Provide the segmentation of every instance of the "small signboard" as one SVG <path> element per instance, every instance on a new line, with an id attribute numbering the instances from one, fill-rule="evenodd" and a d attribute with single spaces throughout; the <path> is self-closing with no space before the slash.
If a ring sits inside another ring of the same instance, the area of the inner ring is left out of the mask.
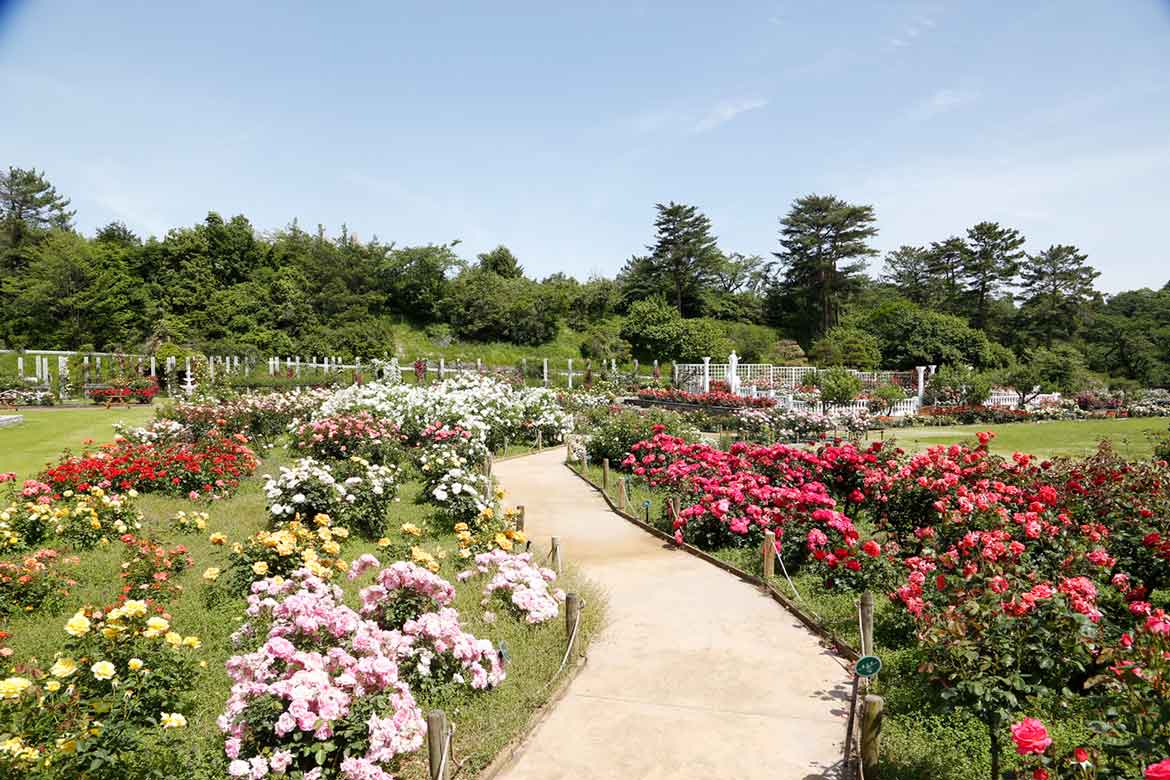
<path id="1" fill-rule="evenodd" d="M 855 665 L 855 672 L 858 676 L 866 678 L 871 678 L 879 673 L 882 667 L 880 659 L 876 656 L 870 655 L 860 657 Z"/>

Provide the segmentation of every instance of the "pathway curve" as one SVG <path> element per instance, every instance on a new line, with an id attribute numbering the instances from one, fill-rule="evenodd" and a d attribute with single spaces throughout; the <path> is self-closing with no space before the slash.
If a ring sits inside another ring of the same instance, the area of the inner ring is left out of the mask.
<path id="1" fill-rule="evenodd" d="M 607 592 L 608 625 L 589 647 L 587 664 L 500 777 L 510 780 L 709 780 L 720 779 L 814 780 L 839 777 L 848 689 L 844 668 L 801 624 L 767 596 L 707 562 L 673 549 L 611 512 L 600 495 L 563 466 L 564 449 L 497 463 L 494 468 L 511 504 L 525 505 L 527 530 L 539 543 L 558 535 L 566 557 Z"/>

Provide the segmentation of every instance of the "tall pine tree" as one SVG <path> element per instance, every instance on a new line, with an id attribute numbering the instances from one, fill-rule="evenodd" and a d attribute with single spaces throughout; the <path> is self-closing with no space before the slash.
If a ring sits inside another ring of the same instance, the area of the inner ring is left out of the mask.
<path id="1" fill-rule="evenodd" d="M 1021 303 L 1020 315 L 1027 329 L 1049 347 L 1055 340 L 1074 336 L 1085 320 L 1090 306 L 1102 298 L 1092 285 L 1100 273 L 1087 264 L 1087 255 L 1072 245 L 1054 245 L 1039 253 L 1028 256 L 1021 269 L 1020 280 L 1021 291 L 1017 298 Z"/>
<path id="2" fill-rule="evenodd" d="M 900 294 L 913 302 L 922 306 L 931 306 L 936 302 L 937 288 L 936 280 L 932 272 L 930 250 L 920 246 L 903 245 L 885 255 L 886 272 L 881 279 L 896 288 Z"/>
<path id="3" fill-rule="evenodd" d="M 780 219 L 780 251 L 773 254 L 781 261 L 782 273 L 779 284 L 781 296 L 797 308 L 795 319 L 807 344 L 826 333 L 839 322 L 842 303 L 848 294 L 858 287 L 867 257 L 878 254 L 866 241 L 877 234 L 873 206 L 850 204 L 835 196 L 809 195 L 797 200 L 786 216 Z"/>
<path id="4" fill-rule="evenodd" d="M 987 327 L 989 305 L 1001 290 L 1013 282 L 1018 272 L 1020 260 L 1024 257 L 1024 236 L 1014 228 L 1006 228 L 992 222 L 980 222 L 967 231 L 967 242 L 968 251 L 962 261 L 961 276 L 968 302 L 972 324 L 981 329 Z"/>
<path id="5" fill-rule="evenodd" d="M 710 286 L 723 258 L 717 247 L 717 239 L 711 232 L 710 219 L 692 206 L 672 202 L 667 205 L 655 204 L 658 213 L 655 221 L 656 239 L 654 244 L 647 247 L 650 251 L 648 270 L 661 289 L 684 317 L 700 315 L 704 291 Z"/>

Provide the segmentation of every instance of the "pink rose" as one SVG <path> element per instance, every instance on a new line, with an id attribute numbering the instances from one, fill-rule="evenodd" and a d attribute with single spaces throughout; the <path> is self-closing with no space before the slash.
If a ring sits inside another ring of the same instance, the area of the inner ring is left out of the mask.
<path id="1" fill-rule="evenodd" d="M 1170 758 L 1168 758 L 1146 768 L 1144 776 L 1144 780 L 1170 780 Z"/>
<path id="2" fill-rule="evenodd" d="M 1033 718 L 1025 718 L 1024 720 L 1011 726 L 1011 736 L 1016 746 L 1016 750 L 1019 755 L 1042 754 L 1052 743 L 1045 726 L 1040 720 Z M 1165 780 L 1170 780 L 1169 774 Z"/>

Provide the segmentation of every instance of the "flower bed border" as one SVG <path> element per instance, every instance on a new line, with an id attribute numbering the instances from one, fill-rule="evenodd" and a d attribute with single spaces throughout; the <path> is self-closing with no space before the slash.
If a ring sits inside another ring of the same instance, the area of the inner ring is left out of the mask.
<path id="1" fill-rule="evenodd" d="M 632 397 L 623 399 L 623 404 L 629 406 L 636 406 L 642 408 L 651 408 L 658 407 L 678 411 L 704 411 L 733 414 L 743 409 L 753 407 L 732 407 L 689 403 Z"/>

